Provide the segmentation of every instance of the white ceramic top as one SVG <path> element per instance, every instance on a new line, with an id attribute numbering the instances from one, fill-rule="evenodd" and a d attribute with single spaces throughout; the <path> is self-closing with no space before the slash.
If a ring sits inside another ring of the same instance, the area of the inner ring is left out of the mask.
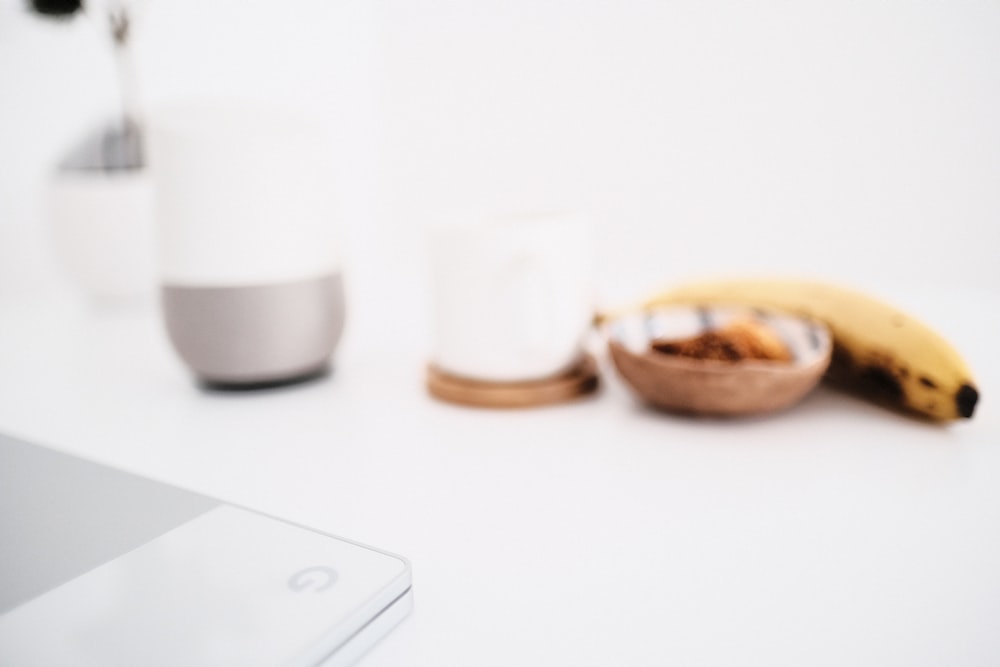
<path id="1" fill-rule="evenodd" d="M 161 277 L 171 285 L 212 286 L 242 286 L 295 280 L 319 276 L 339 268 L 338 218 L 332 197 L 330 150 L 321 127 L 292 113 L 268 108 L 240 107 L 218 103 L 191 106 L 175 105 L 152 115 L 149 145 L 154 185 Z"/>

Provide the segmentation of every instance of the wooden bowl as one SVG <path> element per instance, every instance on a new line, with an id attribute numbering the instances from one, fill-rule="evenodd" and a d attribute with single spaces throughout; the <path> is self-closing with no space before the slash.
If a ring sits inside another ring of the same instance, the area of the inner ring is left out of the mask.
<path id="1" fill-rule="evenodd" d="M 832 350 L 832 339 L 828 330 L 818 322 L 776 312 L 753 311 L 737 308 L 714 308 L 676 306 L 645 310 L 618 317 L 605 324 L 611 358 L 621 377 L 640 398 L 655 407 L 677 412 L 712 415 L 750 415 L 778 411 L 797 403 L 820 381 L 830 362 Z M 726 361 L 683 357 L 651 350 L 653 340 L 689 338 L 718 327 L 737 317 L 752 317 L 767 324 L 787 345 L 792 355 L 792 361 L 755 360 Z"/>

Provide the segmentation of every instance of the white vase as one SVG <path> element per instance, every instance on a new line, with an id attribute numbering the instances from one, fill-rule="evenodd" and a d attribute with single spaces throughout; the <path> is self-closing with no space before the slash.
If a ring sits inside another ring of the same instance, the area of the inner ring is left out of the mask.
<path id="1" fill-rule="evenodd" d="M 123 303 L 152 298 L 156 286 L 153 190 L 148 168 L 143 165 L 138 149 L 130 150 L 119 129 L 111 128 L 94 134 L 66 158 L 48 182 L 45 194 L 50 231 L 57 260 L 75 286 L 93 300 L 104 303 Z"/>

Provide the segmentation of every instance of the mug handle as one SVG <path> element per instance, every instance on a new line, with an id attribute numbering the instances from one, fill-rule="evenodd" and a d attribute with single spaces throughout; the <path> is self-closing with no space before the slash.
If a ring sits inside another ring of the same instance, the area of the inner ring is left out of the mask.
<path id="1" fill-rule="evenodd" d="M 536 253 L 524 252 L 513 259 L 501 275 L 502 285 L 501 292 L 511 306 L 512 317 L 508 325 L 508 337 L 523 356 L 531 360 L 536 360 L 550 353 L 554 328 L 554 312 L 555 304 L 551 276 L 544 263 Z"/>

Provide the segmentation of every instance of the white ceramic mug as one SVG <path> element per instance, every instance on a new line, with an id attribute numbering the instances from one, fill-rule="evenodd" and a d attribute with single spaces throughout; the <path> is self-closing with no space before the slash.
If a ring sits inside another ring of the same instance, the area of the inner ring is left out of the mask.
<path id="1" fill-rule="evenodd" d="M 96 302 L 105 305 L 122 305 L 148 300 L 156 287 L 153 206 L 153 186 L 142 153 L 141 133 L 136 125 L 117 122 L 91 132 L 67 154 L 47 183 L 46 204 L 55 254 L 70 279 Z"/>
<path id="2" fill-rule="evenodd" d="M 539 214 L 456 221 L 435 226 L 430 233 L 431 282 L 434 313 L 432 362 L 439 369 L 459 377 L 485 381 L 506 382 L 536 380 L 559 375 L 580 361 L 584 341 L 592 320 L 594 303 L 592 285 L 593 246 L 591 224 L 580 215 L 565 213 Z"/>

